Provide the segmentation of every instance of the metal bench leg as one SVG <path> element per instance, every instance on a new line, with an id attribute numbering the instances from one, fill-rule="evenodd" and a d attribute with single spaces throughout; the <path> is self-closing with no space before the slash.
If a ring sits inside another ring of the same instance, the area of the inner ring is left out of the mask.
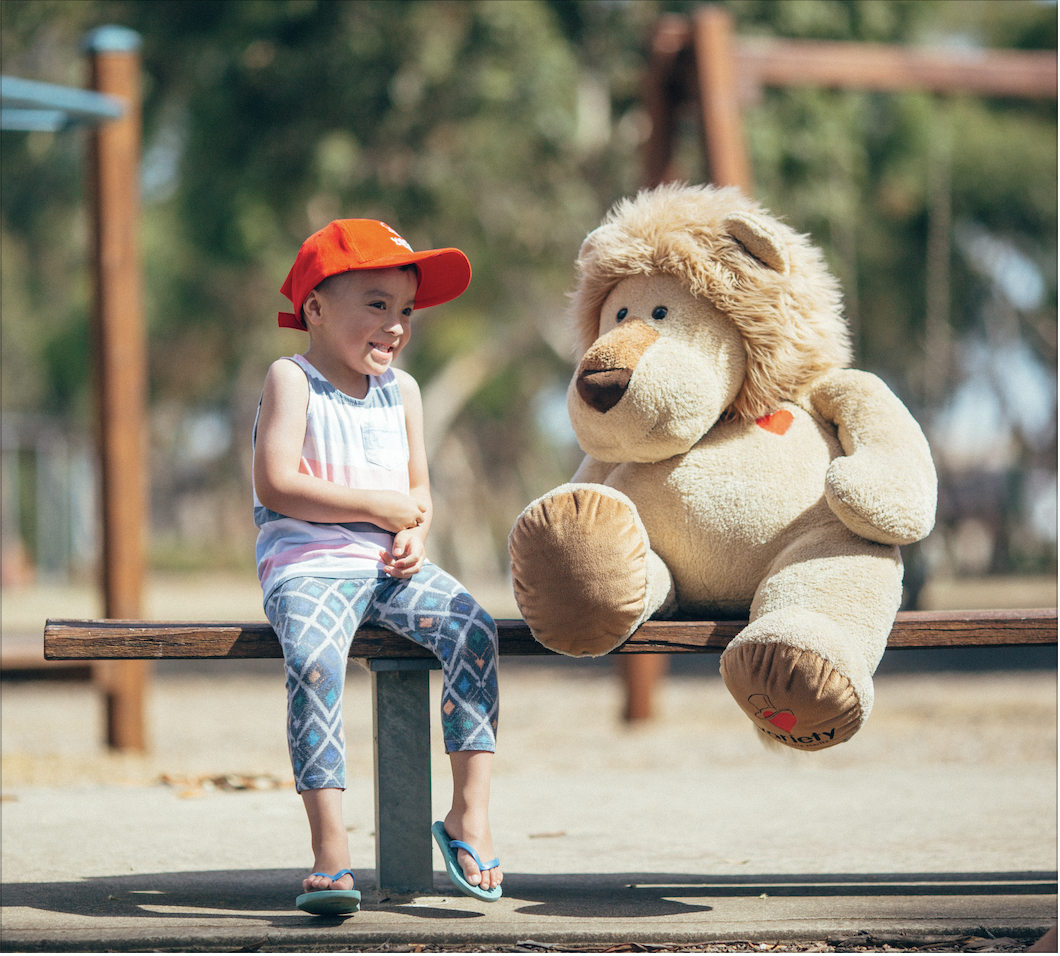
<path id="1" fill-rule="evenodd" d="M 429 694 L 429 670 L 440 667 L 434 660 L 417 659 L 408 661 L 376 660 L 371 662 L 373 685 L 376 864 L 379 889 L 385 893 L 433 893 Z"/>

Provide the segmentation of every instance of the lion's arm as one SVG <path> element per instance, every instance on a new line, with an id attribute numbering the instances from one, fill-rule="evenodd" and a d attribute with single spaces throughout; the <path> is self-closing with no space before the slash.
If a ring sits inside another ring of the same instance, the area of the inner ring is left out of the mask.
<path id="1" fill-rule="evenodd" d="M 835 425 L 845 454 L 832 462 L 826 476 L 826 498 L 835 515 L 853 532 L 869 540 L 885 544 L 910 544 L 927 536 L 934 524 L 937 496 L 937 479 L 928 443 L 920 427 L 894 393 L 875 375 L 858 370 L 836 370 L 815 381 L 808 397 L 816 412 Z"/>
<path id="2" fill-rule="evenodd" d="M 616 466 L 616 463 L 598 461 L 587 454 L 571 479 L 571 483 L 596 483 L 603 484 Z"/>

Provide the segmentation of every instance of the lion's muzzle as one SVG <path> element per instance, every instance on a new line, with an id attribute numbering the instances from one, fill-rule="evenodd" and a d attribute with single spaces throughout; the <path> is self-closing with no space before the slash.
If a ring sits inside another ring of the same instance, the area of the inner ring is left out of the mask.
<path id="1" fill-rule="evenodd" d="M 628 320 L 599 339 L 585 355 L 580 364 L 576 379 L 577 392 L 584 403 L 599 412 L 605 413 L 619 403 L 625 394 L 637 364 L 644 353 L 659 337 L 659 333 L 641 320 Z"/>

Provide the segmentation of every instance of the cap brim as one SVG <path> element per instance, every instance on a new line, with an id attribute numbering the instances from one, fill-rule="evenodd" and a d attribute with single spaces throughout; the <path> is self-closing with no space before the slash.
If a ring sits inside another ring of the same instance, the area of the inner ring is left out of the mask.
<path id="1" fill-rule="evenodd" d="M 460 249 L 446 248 L 414 254 L 414 261 L 421 273 L 415 301 L 416 308 L 425 308 L 444 303 L 460 296 L 469 286 L 472 273 L 470 262 L 467 257 Z"/>
<path id="2" fill-rule="evenodd" d="M 417 309 L 438 305 L 456 298 L 469 287 L 471 276 L 470 262 L 461 250 L 453 248 L 445 248 L 418 252 L 410 252 L 373 259 L 356 269 L 385 269 L 414 263 L 419 271 L 419 282 L 414 304 Z"/>

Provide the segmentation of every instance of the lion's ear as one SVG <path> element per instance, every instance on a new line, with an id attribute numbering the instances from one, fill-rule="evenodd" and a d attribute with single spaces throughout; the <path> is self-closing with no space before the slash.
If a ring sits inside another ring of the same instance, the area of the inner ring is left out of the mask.
<path id="1" fill-rule="evenodd" d="M 785 276 L 791 267 L 786 244 L 770 220 L 752 213 L 739 212 L 728 215 L 723 221 L 723 225 L 730 236 L 735 239 L 753 256 L 767 266 Z"/>

